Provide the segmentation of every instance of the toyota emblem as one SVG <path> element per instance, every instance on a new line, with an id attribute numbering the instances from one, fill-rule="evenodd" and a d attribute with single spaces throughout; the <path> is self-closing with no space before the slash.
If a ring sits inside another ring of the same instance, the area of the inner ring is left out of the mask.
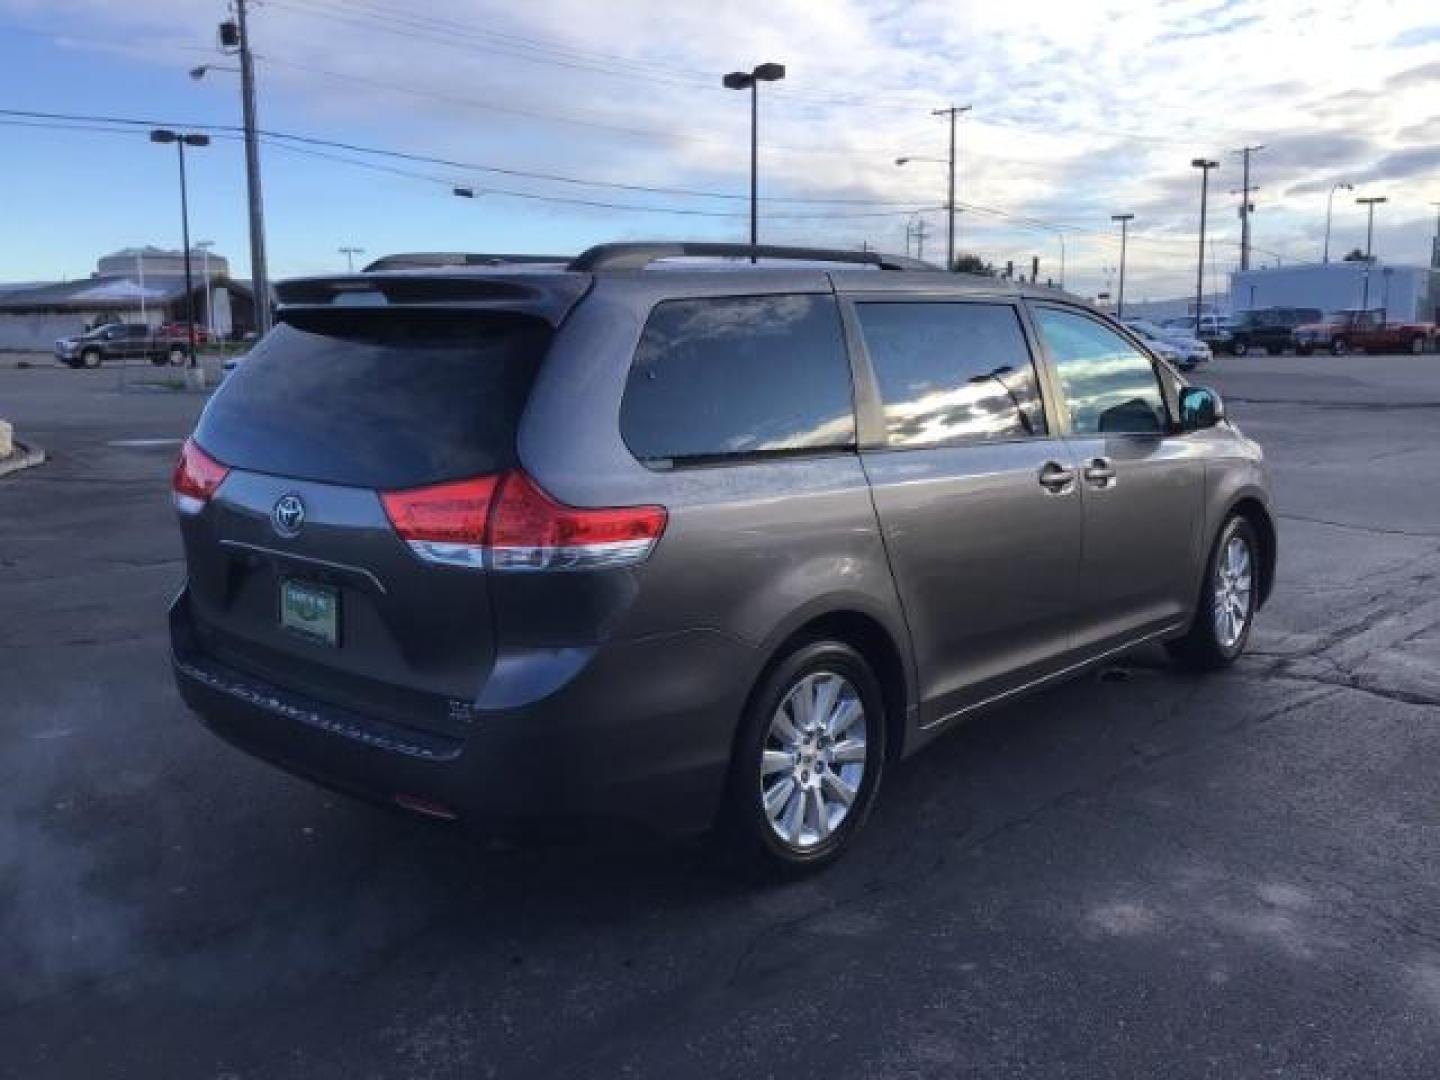
<path id="1" fill-rule="evenodd" d="M 298 495 L 292 493 L 284 495 L 276 502 L 272 511 L 272 524 L 276 533 L 282 537 L 292 538 L 298 535 L 303 525 L 305 517 L 305 506 Z"/>

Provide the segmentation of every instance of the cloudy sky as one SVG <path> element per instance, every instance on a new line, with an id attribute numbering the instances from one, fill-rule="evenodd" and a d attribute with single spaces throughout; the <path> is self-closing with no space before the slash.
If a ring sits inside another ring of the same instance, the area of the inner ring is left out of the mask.
<path id="1" fill-rule="evenodd" d="M 573 251 L 598 240 L 649 237 L 744 238 L 747 229 L 748 99 L 719 85 L 722 72 L 771 60 L 787 64 L 787 80 L 761 88 L 762 239 L 903 250 L 916 213 L 926 222 L 926 255 L 944 252 L 944 166 L 923 161 L 897 168 L 896 156 L 944 157 L 947 127 L 930 110 L 952 103 L 974 106 L 960 125 L 959 247 L 1001 264 L 1040 256 L 1042 276 L 1059 277 L 1063 238 L 1067 286 L 1090 295 L 1104 287 L 1120 254 L 1110 214 L 1135 213 L 1127 292 L 1158 298 L 1193 288 L 1199 196 L 1197 154 L 1222 162 L 1212 177 L 1210 274 L 1217 285 L 1238 258 L 1239 146 L 1265 144 L 1254 159 L 1256 260 L 1318 260 L 1332 185 L 1354 183 L 1335 197 L 1332 252 L 1364 244 L 1365 218 L 1353 194 L 1387 195 L 1376 219 L 1375 251 L 1393 262 L 1426 261 L 1440 195 L 1440 8 L 1431 0 L 1029 0 L 709 0 L 535 0 L 522 4 L 474 0 L 257 0 L 251 23 L 259 64 L 267 229 L 275 277 L 343 267 L 342 244 L 379 252 L 430 249 Z M 196 82 L 187 69 L 212 61 L 223 0 L 0 0 L 0 234 L 0 282 L 86 275 L 101 252 L 140 243 L 179 245 L 174 155 L 119 119 L 210 125 L 216 142 L 191 156 L 192 230 L 247 270 L 244 182 L 236 75 L 219 70 Z M 25 112 L 104 118 L 66 125 Z M 449 194 L 456 183 L 476 190 L 473 201 Z"/>

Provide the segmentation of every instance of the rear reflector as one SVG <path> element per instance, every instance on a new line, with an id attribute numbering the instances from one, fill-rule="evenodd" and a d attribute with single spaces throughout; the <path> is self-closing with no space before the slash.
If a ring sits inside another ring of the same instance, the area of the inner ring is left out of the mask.
<path id="1" fill-rule="evenodd" d="M 523 471 L 515 470 L 498 477 L 485 477 L 399 492 L 381 493 L 381 500 L 395 529 L 418 556 L 432 562 L 502 571 L 586 570 L 633 565 L 645 560 L 665 528 L 668 512 L 662 507 L 580 508 L 563 505 L 549 496 Z"/>
<path id="2" fill-rule="evenodd" d="M 180 513 L 190 515 L 200 512 L 229 474 L 229 468 L 217 462 L 203 451 L 192 439 L 187 439 L 183 445 L 172 474 L 172 488 L 174 504 Z"/>

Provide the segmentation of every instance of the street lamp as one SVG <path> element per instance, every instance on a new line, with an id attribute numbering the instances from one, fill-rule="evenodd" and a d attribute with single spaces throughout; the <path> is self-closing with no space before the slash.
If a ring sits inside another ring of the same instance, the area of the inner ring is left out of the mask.
<path id="1" fill-rule="evenodd" d="M 758 167 L 758 83 L 778 81 L 785 77 L 786 69 L 782 64 L 770 62 L 758 65 L 751 72 L 735 71 L 722 76 L 722 85 L 726 88 L 740 90 L 750 89 L 751 95 L 751 150 L 750 173 L 750 230 L 751 262 L 756 262 L 755 248 L 758 244 L 758 215 L 757 211 L 758 191 L 757 171 Z"/>
<path id="2" fill-rule="evenodd" d="M 1191 166 L 1200 169 L 1202 174 L 1202 183 L 1199 233 L 1195 322 L 1195 337 L 1200 338 L 1202 319 L 1205 237 L 1208 196 L 1208 171 L 1218 167 L 1218 162 L 1202 158 L 1192 159 Z"/>
<path id="3" fill-rule="evenodd" d="M 1327 197 L 1327 209 L 1322 262 L 1328 264 L 1329 258 L 1328 256 L 1334 193 L 1340 189 L 1354 191 L 1354 185 L 1346 182 L 1338 182 L 1333 185 Z"/>
<path id="4" fill-rule="evenodd" d="M 1126 260 L 1128 233 L 1128 223 L 1134 219 L 1134 213 L 1123 213 L 1110 216 L 1112 221 L 1120 222 L 1122 233 L 1122 245 L 1119 269 L 1119 278 L 1117 312 L 1117 319 L 1123 319 Z"/>
<path id="5" fill-rule="evenodd" d="M 339 253 L 344 254 L 347 260 L 347 271 L 353 274 L 354 270 L 353 265 L 353 257 L 358 254 L 364 254 L 365 248 L 354 246 L 342 246 L 337 249 Z"/>
<path id="6" fill-rule="evenodd" d="M 1368 210 L 1367 235 L 1365 254 L 1365 268 L 1362 295 L 1362 310 L 1368 309 L 1368 294 L 1370 274 L 1373 263 L 1372 253 L 1374 212 L 1375 205 L 1388 202 L 1388 197 L 1382 196 L 1372 196 L 1370 197 L 1359 197 L 1355 200 L 1357 204 L 1366 205 Z"/>
<path id="7" fill-rule="evenodd" d="M 156 128 L 149 133 L 150 142 L 161 144 L 175 143 L 178 152 L 182 218 L 182 234 L 188 340 L 189 344 L 189 367 L 196 367 L 196 343 L 191 262 L 191 253 L 188 228 L 188 199 L 186 181 L 185 146 L 200 147 L 208 146 L 211 140 L 207 134 L 192 132 L 180 133 L 170 129 Z"/>

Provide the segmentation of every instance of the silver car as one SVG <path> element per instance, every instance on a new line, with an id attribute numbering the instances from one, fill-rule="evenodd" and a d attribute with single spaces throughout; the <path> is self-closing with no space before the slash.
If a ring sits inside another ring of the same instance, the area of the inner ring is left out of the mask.
<path id="1" fill-rule="evenodd" d="M 1210 346 L 1197 338 L 1189 331 L 1157 325 L 1147 320 L 1139 319 L 1126 319 L 1125 326 L 1145 340 L 1151 349 L 1183 370 L 1189 371 L 1203 363 L 1208 363 L 1214 358 Z"/>
<path id="2" fill-rule="evenodd" d="M 909 260 L 869 253 L 696 244 L 615 244 L 549 265 L 486 257 L 280 284 L 278 323 L 217 391 L 178 460 L 173 489 L 189 574 L 170 616 L 175 676 L 186 700 L 213 731 L 247 751 L 317 782 L 419 814 L 495 829 L 568 828 L 618 821 L 672 834 L 715 829 L 738 850 L 779 872 L 820 867 L 849 848 L 880 793 L 885 770 L 979 711 L 1073 675 L 1144 642 L 1163 642 L 1183 665 L 1214 670 L 1239 657 L 1275 577 L 1276 535 L 1262 450 L 1232 424 L 1215 392 L 1189 384 L 1124 327 L 1064 293 L 944 273 Z"/>

